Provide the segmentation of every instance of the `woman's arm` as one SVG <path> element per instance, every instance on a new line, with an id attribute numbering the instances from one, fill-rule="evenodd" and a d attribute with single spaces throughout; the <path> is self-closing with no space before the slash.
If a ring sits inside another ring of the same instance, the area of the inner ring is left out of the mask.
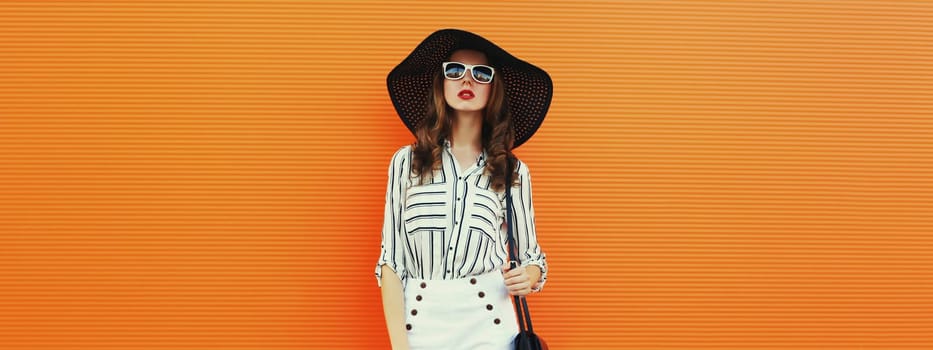
<path id="1" fill-rule="evenodd" d="M 383 264 L 382 269 L 381 292 L 385 319 L 390 338 L 392 349 L 408 349 L 407 336 L 407 331 L 403 324 L 405 320 L 404 311 L 403 292 L 401 280 L 395 272 L 387 266 Z"/>
<path id="2" fill-rule="evenodd" d="M 385 320 L 393 349 L 408 349 L 407 336 L 407 331 L 405 327 L 403 280 L 406 274 L 404 249 L 405 241 L 402 226 L 402 215 L 407 185 L 410 153 L 408 148 L 403 147 L 394 154 L 389 166 L 386 190 L 384 220 L 382 230 L 382 236 L 381 249 L 375 272 L 377 281 L 381 291 Z"/>
<path id="3" fill-rule="evenodd" d="M 547 280 L 548 267 L 545 254 L 538 243 L 535 222 L 535 214 L 532 196 L 532 184 L 529 167 L 523 162 L 517 161 L 517 171 L 519 175 L 519 186 L 511 188 L 512 202 L 515 216 L 514 233 L 521 265 L 533 275 L 530 276 L 531 292 L 540 292 Z M 537 271 L 531 270 L 536 267 Z"/>

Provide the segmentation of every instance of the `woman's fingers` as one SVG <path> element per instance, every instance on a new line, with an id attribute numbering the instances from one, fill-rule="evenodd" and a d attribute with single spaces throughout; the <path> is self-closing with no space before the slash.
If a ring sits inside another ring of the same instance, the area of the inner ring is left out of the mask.
<path id="1" fill-rule="evenodd" d="M 508 286 L 509 293 L 512 295 L 516 295 L 521 296 L 529 294 L 531 290 L 530 288 L 530 284 L 526 282 L 521 282 Z"/>
<path id="2" fill-rule="evenodd" d="M 516 283 L 509 286 L 509 289 L 515 291 L 520 291 L 526 289 L 530 289 L 530 283 L 526 282 L 519 282 L 521 283 Z"/>
<path id="3" fill-rule="evenodd" d="M 519 266 L 514 268 L 510 268 L 507 266 L 503 268 L 504 273 L 503 277 L 507 279 L 515 276 L 524 275 L 526 274 L 526 270 L 524 266 Z"/>
<path id="4" fill-rule="evenodd" d="M 503 267 L 503 278 L 510 294 L 513 295 L 522 296 L 530 294 L 531 288 L 530 278 L 524 266 L 518 266 L 511 269 L 508 265 Z"/>
<path id="5" fill-rule="evenodd" d="M 505 277 L 506 285 L 512 285 L 517 283 L 528 282 L 530 281 L 529 275 L 527 273 L 524 273 L 520 274 L 516 274 L 510 277 L 506 276 Z"/>

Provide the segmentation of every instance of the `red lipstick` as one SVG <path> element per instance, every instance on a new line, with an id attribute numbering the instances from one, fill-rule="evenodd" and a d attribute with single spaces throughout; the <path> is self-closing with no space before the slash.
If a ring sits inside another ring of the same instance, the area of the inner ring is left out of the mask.
<path id="1" fill-rule="evenodd" d="M 472 90 L 466 89 L 459 91 L 457 95 L 459 98 L 467 100 L 474 98 L 475 96 Z"/>

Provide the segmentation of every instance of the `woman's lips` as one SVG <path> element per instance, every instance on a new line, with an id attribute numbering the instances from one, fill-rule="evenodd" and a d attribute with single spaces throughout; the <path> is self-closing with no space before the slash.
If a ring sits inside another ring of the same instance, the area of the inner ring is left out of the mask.
<path id="1" fill-rule="evenodd" d="M 474 95 L 472 91 L 470 90 L 462 90 L 456 95 L 462 99 L 468 100 L 474 98 Z"/>

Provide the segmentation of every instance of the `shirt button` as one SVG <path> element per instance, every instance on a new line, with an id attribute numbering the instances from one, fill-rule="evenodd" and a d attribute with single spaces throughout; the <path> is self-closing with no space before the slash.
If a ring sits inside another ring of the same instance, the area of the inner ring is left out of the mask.
<path id="1" fill-rule="evenodd" d="M 449 273 L 452 271 L 450 270 L 445 271 L 448 273 Z"/>
<path id="2" fill-rule="evenodd" d="M 471 278 L 470 281 L 470 283 L 475 285 L 476 284 L 476 280 L 475 278 Z"/>
<path id="3" fill-rule="evenodd" d="M 461 201 L 461 197 L 457 197 L 458 202 L 460 199 Z"/>
<path id="4" fill-rule="evenodd" d="M 420 285 L 421 288 L 426 288 L 426 283 L 424 282 L 423 281 Z"/>
<path id="5" fill-rule="evenodd" d="M 422 296 L 421 295 L 417 295 L 416 298 L 417 301 L 421 301 L 422 300 Z"/>
<path id="6" fill-rule="evenodd" d="M 417 311 L 416 309 L 412 309 L 411 314 L 414 315 L 412 316 L 417 315 Z"/>
<path id="7" fill-rule="evenodd" d="M 454 247 L 449 247 L 449 251 L 450 249 L 452 252 L 453 248 Z"/>
<path id="8" fill-rule="evenodd" d="M 410 324 L 406 324 L 406 328 L 407 330 L 411 330 L 412 329 L 412 325 Z"/>
<path id="9" fill-rule="evenodd" d="M 480 291 L 478 294 L 479 297 L 482 298 L 486 295 L 485 294 L 483 291 Z"/>
<path id="10" fill-rule="evenodd" d="M 495 318 L 497 319 L 494 319 L 494 323 L 498 325 L 501 322 L 499 318 Z"/>
<path id="11" fill-rule="evenodd" d="M 489 304 L 487 304 L 486 308 L 488 309 L 486 310 L 491 310 L 493 309 L 493 305 Z"/>

